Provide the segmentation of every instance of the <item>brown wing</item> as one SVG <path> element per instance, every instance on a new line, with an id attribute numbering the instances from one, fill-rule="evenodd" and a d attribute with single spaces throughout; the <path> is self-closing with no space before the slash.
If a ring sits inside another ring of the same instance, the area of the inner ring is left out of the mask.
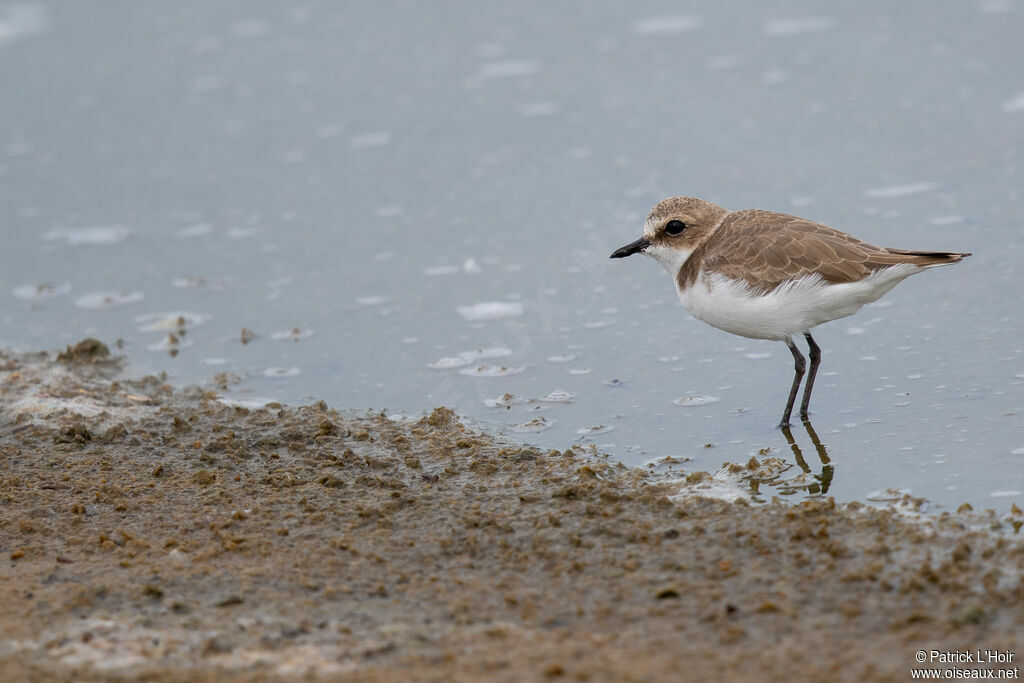
<path id="1" fill-rule="evenodd" d="M 733 279 L 745 280 L 751 287 L 761 291 L 770 291 L 787 281 L 816 273 L 829 283 L 842 283 L 860 280 L 876 270 L 903 263 L 918 265 L 922 268 L 960 261 L 966 254 L 901 250 L 875 246 L 828 226 L 790 215 L 760 210 L 743 210 L 729 214 L 718 229 L 702 247 L 704 268 Z"/>

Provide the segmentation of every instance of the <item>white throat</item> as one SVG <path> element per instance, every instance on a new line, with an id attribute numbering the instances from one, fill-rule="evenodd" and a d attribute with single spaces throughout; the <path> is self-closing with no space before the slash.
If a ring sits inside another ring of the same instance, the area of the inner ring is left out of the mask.
<path id="1" fill-rule="evenodd" d="M 675 281 L 681 268 L 693 251 L 653 244 L 645 249 L 644 254 L 654 259 L 661 264 Z"/>

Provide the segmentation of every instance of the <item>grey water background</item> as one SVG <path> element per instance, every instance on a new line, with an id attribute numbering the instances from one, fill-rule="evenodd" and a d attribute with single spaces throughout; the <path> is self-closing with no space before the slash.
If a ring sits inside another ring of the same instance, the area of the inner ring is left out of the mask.
<path id="1" fill-rule="evenodd" d="M 776 425 L 792 375 L 792 359 L 783 344 L 737 338 L 688 318 L 661 267 L 642 257 L 610 262 L 609 252 L 639 236 L 644 215 L 661 197 L 690 193 L 733 208 L 760 207 L 801 214 L 886 246 L 975 252 L 962 264 L 917 275 L 859 314 L 816 329 L 825 356 L 812 405 L 813 426 L 832 464 L 824 469 L 808 432 L 796 426 L 792 434 L 812 476 L 831 478 L 828 493 L 842 500 L 873 500 L 903 489 L 946 509 L 963 502 L 1004 511 L 1024 497 L 1024 339 L 1021 335 L 1024 111 L 1024 2 L 1010 0 L 919 2 L 356 3 L 243 1 L 0 3 L 0 345 L 24 349 L 54 348 L 89 335 L 125 341 L 123 351 L 138 372 L 166 370 L 176 384 L 203 382 L 224 371 L 243 378 L 228 394 L 239 400 L 327 401 L 334 406 L 414 416 L 443 403 L 485 428 L 546 448 L 588 443 L 633 466 L 673 455 L 688 472 L 775 454 L 799 474 L 798 460 Z M 172 358 L 167 334 L 186 316 L 186 332 Z M 574 394 L 570 403 L 531 401 L 557 390 Z M 488 407 L 508 392 L 524 402 Z M 806 495 L 806 485 L 762 490 Z M 243 346 L 243 326 L 259 336 Z"/>

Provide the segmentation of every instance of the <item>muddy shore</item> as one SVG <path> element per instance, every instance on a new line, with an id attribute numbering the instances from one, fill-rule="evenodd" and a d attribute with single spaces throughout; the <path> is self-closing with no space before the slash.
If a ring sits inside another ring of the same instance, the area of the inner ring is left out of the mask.
<path id="1" fill-rule="evenodd" d="M 545 452 L 506 443 L 468 428 L 443 407 L 414 422 L 340 412 L 322 403 L 297 408 L 271 404 L 257 410 L 223 403 L 215 387 L 174 390 L 159 377 L 128 379 L 103 346 L 85 344 L 60 355 L 0 353 L 0 605 L 0 680 L 257 680 L 574 681 L 777 680 L 908 680 L 917 650 L 997 650 L 1023 657 L 1019 628 L 1024 616 L 1024 555 L 1018 510 L 1003 519 L 970 510 L 927 517 L 822 498 L 797 504 L 729 502 L 700 497 L 694 482 L 660 480 L 579 450 Z"/>

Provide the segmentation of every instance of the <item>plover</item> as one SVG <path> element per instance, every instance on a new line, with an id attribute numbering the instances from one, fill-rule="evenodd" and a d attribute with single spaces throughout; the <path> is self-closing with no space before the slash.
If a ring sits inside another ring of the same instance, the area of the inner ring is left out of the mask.
<path id="1" fill-rule="evenodd" d="M 828 226 L 784 213 L 751 209 L 730 211 L 713 203 L 693 197 L 672 197 L 659 202 L 647 216 L 642 237 L 610 254 L 615 259 L 642 252 L 658 261 L 672 275 L 681 304 L 695 317 L 719 329 L 748 338 L 784 341 L 793 354 L 795 374 L 779 427 L 788 426 L 797 393 L 806 369 L 806 360 L 792 338 L 802 333 L 809 346 L 810 366 L 800 408 L 800 417 L 807 422 L 809 401 L 822 353 L 809 332 L 818 325 L 853 314 L 862 306 L 878 299 L 902 280 L 925 269 L 957 263 L 970 253 L 906 250 L 875 246 Z"/>

